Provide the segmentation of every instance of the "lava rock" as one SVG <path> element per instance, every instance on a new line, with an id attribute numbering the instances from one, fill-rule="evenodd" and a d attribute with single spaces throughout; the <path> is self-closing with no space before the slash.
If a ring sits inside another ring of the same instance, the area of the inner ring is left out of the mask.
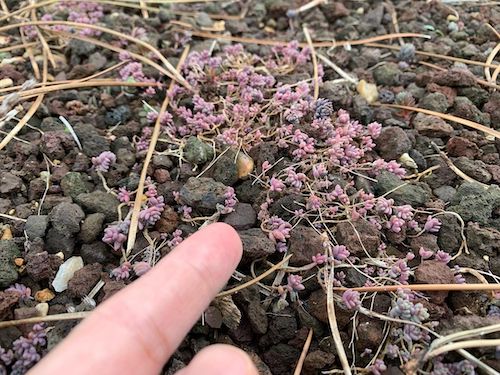
<path id="1" fill-rule="evenodd" d="M 234 211 L 230 213 L 225 217 L 224 222 L 230 225 L 238 231 L 249 229 L 253 227 L 256 223 L 257 215 L 251 204 L 245 203 L 238 203 L 236 206 Z"/>
<path id="2" fill-rule="evenodd" d="M 32 240 L 38 237 L 43 238 L 47 230 L 49 223 L 49 217 L 46 215 L 32 215 L 27 218 L 24 229 L 28 238 L 28 239 Z"/>
<path id="3" fill-rule="evenodd" d="M 69 280 L 68 285 L 68 294 L 74 297 L 82 298 L 88 294 L 101 278 L 102 266 L 97 263 L 89 264 L 78 270 L 74 273 L 73 277 Z"/>
<path id="4" fill-rule="evenodd" d="M 14 259 L 20 257 L 21 253 L 15 242 L 12 240 L 0 240 L 0 288 L 5 288 L 13 284 L 18 278 L 17 266 L 15 266 Z"/>
<path id="5" fill-rule="evenodd" d="M 106 216 L 102 213 L 94 213 L 88 215 L 83 222 L 81 226 L 81 230 L 79 234 L 80 240 L 85 243 L 90 243 L 94 241 L 102 234 L 103 226 Z"/>
<path id="6" fill-rule="evenodd" d="M 444 202 L 446 203 L 450 202 L 453 198 L 456 192 L 456 189 L 450 186 L 445 185 L 437 188 L 433 190 L 433 193 L 440 199 Z"/>
<path id="7" fill-rule="evenodd" d="M 58 268 L 62 264 L 62 260 L 58 256 L 50 255 L 45 251 L 34 253 L 28 253 L 25 258 L 26 264 L 26 270 L 28 274 L 33 280 L 37 281 L 42 281 L 53 277 Z"/>
<path id="8" fill-rule="evenodd" d="M 25 187 L 21 178 L 9 172 L 2 171 L 0 178 L 0 193 L 5 194 L 18 193 L 25 189 Z"/>
<path id="9" fill-rule="evenodd" d="M 129 106 L 127 105 L 122 105 L 107 112 L 104 118 L 105 124 L 109 126 L 113 126 L 119 124 L 124 124 L 130 119 L 131 115 L 131 111 Z"/>
<path id="10" fill-rule="evenodd" d="M 438 234 L 438 244 L 439 248 L 449 253 L 454 253 L 459 250 L 462 241 L 461 236 L 461 226 L 458 218 L 453 215 L 440 215 L 439 219 L 441 222 L 441 228 Z"/>
<path id="11" fill-rule="evenodd" d="M 85 215 L 82 210 L 77 204 L 69 203 L 61 203 L 52 209 L 49 215 L 49 219 L 51 223 L 53 228 L 60 233 L 63 233 L 67 235 L 76 233 L 80 231 L 80 222 L 84 219 Z"/>
<path id="12" fill-rule="evenodd" d="M 117 208 L 120 203 L 117 198 L 112 195 L 102 191 L 97 190 L 90 193 L 85 193 L 81 194 L 76 197 L 76 202 L 82 206 L 86 210 L 92 213 L 96 213 L 96 212 L 104 214 L 106 218 L 106 222 L 117 220 L 118 216 Z"/>
<path id="13" fill-rule="evenodd" d="M 320 369 L 321 370 L 327 367 L 331 367 L 335 361 L 335 355 L 331 353 L 326 352 L 319 350 L 315 350 L 308 353 L 304 361 L 304 373 L 308 373 L 312 374 L 321 373 Z"/>
<path id="14" fill-rule="evenodd" d="M 109 140 L 99 134 L 95 127 L 91 124 L 78 124 L 74 126 L 74 130 L 78 137 L 82 145 L 83 151 L 86 155 L 94 157 L 98 156 L 102 152 L 110 150 L 110 144 Z"/>
<path id="15" fill-rule="evenodd" d="M 369 317 L 361 316 L 358 323 L 356 326 L 356 329 L 359 339 L 355 341 L 356 350 L 359 352 L 362 352 L 366 349 L 370 349 L 374 351 L 378 348 L 384 337 L 384 324 L 381 320 L 371 319 Z"/>
<path id="16" fill-rule="evenodd" d="M 392 160 L 397 160 L 402 154 L 406 153 L 411 150 L 412 145 L 410 140 L 405 132 L 401 128 L 389 126 L 383 128 L 379 137 L 375 141 L 376 145 L 376 149 L 379 154 L 387 161 Z"/>
<path id="17" fill-rule="evenodd" d="M 378 248 L 381 242 L 380 231 L 372 224 L 364 219 L 360 219 L 351 223 L 347 222 L 342 222 L 337 225 L 335 234 L 338 242 L 340 245 L 344 245 L 351 254 L 364 257 L 366 256 L 365 249 L 369 254 L 374 255 L 378 252 Z M 320 252 L 321 246 L 316 252 Z"/>
<path id="18" fill-rule="evenodd" d="M 170 234 L 174 232 L 178 227 L 179 217 L 175 210 L 166 204 L 160 218 L 155 225 L 155 229 L 161 233 L 166 233 Z"/>
<path id="19" fill-rule="evenodd" d="M 492 178 L 491 172 L 489 172 L 485 163 L 479 160 L 472 160 L 466 157 L 459 157 L 452 161 L 454 161 L 455 166 L 467 175 L 471 177 L 477 181 L 484 183 L 488 183 Z"/>
<path id="20" fill-rule="evenodd" d="M 434 260 L 425 260 L 419 265 L 415 271 L 415 276 L 417 283 L 430 284 L 454 284 L 455 282 L 454 273 L 445 263 Z M 430 292 L 428 293 L 432 302 L 439 304 L 443 303 L 448 294 L 447 290 L 438 292 Z"/>
<path id="21" fill-rule="evenodd" d="M 18 293 L 9 291 L 7 292 L 3 291 L 5 292 L 0 292 L 0 321 L 1 321 L 8 317 L 11 313 L 11 309 L 16 305 L 20 298 Z"/>
<path id="22" fill-rule="evenodd" d="M 89 192 L 88 183 L 86 179 L 83 174 L 76 172 L 67 172 L 61 180 L 60 184 L 62 189 L 65 196 L 68 196 L 74 199 L 80 194 Z"/>
<path id="23" fill-rule="evenodd" d="M 66 152 L 73 149 L 76 145 L 75 140 L 71 136 L 71 135 L 60 130 L 61 131 L 51 131 L 45 132 L 42 136 L 40 144 L 40 151 L 47 155 L 51 160 L 62 160 L 66 156 Z"/>
<path id="24" fill-rule="evenodd" d="M 476 223 L 469 223 L 467 227 L 466 233 L 467 241 L 468 245 L 472 252 L 480 256 L 498 257 L 500 254 L 500 231 L 493 228 L 482 228 Z"/>
<path id="25" fill-rule="evenodd" d="M 225 199 L 226 187 L 225 185 L 210 178 L 202 177 L 198 178 L 190 177 L 180 191 L 180 198 L 182 202 L 194 208 L 206 211 L 211 211 L 215 210 L 217 204 L 224 204 Z"/>
<path id="26" fill-rule="evenodd" d="M 47 233 L 46 240 L 46 248 L 49 253 L 54 254 L 61 252 L 64 254 L 65 259 L 72 255 L 76 244 L 75 237 L 71 234 L 67 232 L 61 232 L 54 228 L 50 228 Z"/>
<path id="27" fill-rule="evenodd" d="M 488 225 L 491 219 L 493 219 L 493 211 L 500 206 L 500 187 L 493 185 L 486 189 L 483 186 L 473 182 L 464 182 L 459 187 L 448 209 L 459 214 L 465 222 L 473 221 L 483 225 Z"/>
<path id="28" fill-rule="evenodd" d="M 454 157 L 458 157 L 463 156 L 468 158 L 473 159 L 479 154 L 479 149 L 477 145 L 469 140 L 465 138 L 456 136 L 458 137 L 453 137 L 447 142 L 446 147 L 449 156 Z"/>
<path id="29" fill-rule="evenodd" d="M 300 355 L 300 351 L 296 348 L 286 344 L 281 343 L 271 347 L 268 351 L 263 354 L 263 359 L 268 366 L 273 369 L 273 374 L 290 374 L 298 359 Z"/>
<path id="30" fill-rule="evenodd" d="M 421 99 L 419 103 L 419 106 L 425 109 L 431 110 L 436 112 L 445 113 L 450 106 L 447 98 L 444 94 L 437 92 L 428 94 Z"/>
<path id="31" fill-rule="evenodd" d="M 468 70 L 461 68 L 452 68 L 434 74 L 433 81 L 434 82 L 440 85 L 451 87 L 465 87 L 476 86 L 476 79 L 474 75 Z"/>
<path id="32" fill-rule="evenodd" d="M 242 262 L 247 264 L 257 259 L 265 257 L 275 252 L 275 243 L 270 239 L 268 237 L 260 228 L 253 228 L 238 232 L 243 245 L 243 257 Z"/>
<path id="33" fill-rule="evenodd" d="M 80 254 L 83 259 L 85 264 L 91 264 L 96 263 L 103 264 L 107 264 L 112 262 L 114 257 L 111 251 L 111 248 L 105 244 L 101 241 L 97 241 L 90 244 L 83 244 L 80 251 Z"/>
<path id="34" fill-rule="evenodd" d="M 377 67 L 373 72 L 373 77 L 375 81 L 378 85 L 387 86 L 397 86 L 400 84 L 400 80 L 401 72 L 397 64 L 393 63 L 386 63 Z"/>
<path id="35" fill-rule="evenodd" d="M 289 252 L 293 255 L 289 263 L 294 266 L 302 266 L 313 262 L 311 257 L 323 252 L 323 241 L 320 235 L 311 227 L 299 225 L 294 228 L 290 233 L 289 246 Z"/>
<path id="36" fill-rule="evenodd" d="M 384 171 L 377 176 L 377 182 L 374 187 L 377 194 L 379 195 L 383 195 L 396 188 L 398 188 L 388 195 L 388 198 L 392 198 L 397 205 L 409 204 L 415 207 L 421 206 L 430 199 L 430 194 L 428 186 L 424 183 L 409 184 L 402 186 L 404 183 L 395 175 L 389 172 Z"/>
<path id="37" fill-rule="evenodd" d="M 192 136 L 187 140 L 183 150 L 183 155 L 186 160 L 192 164 L 196 165 L 203 164 L 213 159 L 214 155 L 213 148 L 196 137 Z"/>
<path id="38" fill-rule="evenodd" d="M 454 99 L 453 106 L 451 113 L 456 116 L 463 118 L 485 125 L 489 126 L 490 122 L 490 118 L 488 114 L 484 114 L 466 97 L 458 96 Z"/>
<path id="39" fill-rule="evenodd" d="M 413 118 L 412 122 L 414 127 L 418 132 L 418 133 L 429 137 L 436 138 L 449 137 L 453 134 L 454 128 L 449 124 L 440 118 L 435 116 L 419 113 Z"/>
<path id="40" fill-rule="evenodd" d="M 227 186 L 230 186 L 234 184 L 238 181 L 238 169 L 236 164 L 234 155 L 231 153 L 226 153 L 218 159 L 214 166 L 213 166 L 209 172 L 211 177 L 215 180 L 224 184 Z"/>

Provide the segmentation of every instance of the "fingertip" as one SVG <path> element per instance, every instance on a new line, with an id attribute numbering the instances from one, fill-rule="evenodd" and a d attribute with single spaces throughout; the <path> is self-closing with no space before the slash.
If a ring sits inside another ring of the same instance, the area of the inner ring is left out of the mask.
<path id="1" fill-rule="evenodd" d="M 196 237 L 196 241 L 200 243 L 205 244 L 207 248 L 215 248 L 220 255 L 223 256 L 225 262 L 230 263 L 234 269 L 241 259 L 243 251 L 242 243 L 238 234 L 234 228 L 227 224 L 218 222 L 211 224 L 194 234 L 193 237 Z"/>
<path id="2" fill-rule="evenodd" d="M 234 346 L 221 344 L 215 344 L 205 348 L 198 353 L 187 367 L 177 373 L 177 375 L 191 375 L 202 373 L 206 375 L 223 375 L 227 374 L 236 375 L 258 375 L 258 372 L 250 357 L 242 350 Z"/>

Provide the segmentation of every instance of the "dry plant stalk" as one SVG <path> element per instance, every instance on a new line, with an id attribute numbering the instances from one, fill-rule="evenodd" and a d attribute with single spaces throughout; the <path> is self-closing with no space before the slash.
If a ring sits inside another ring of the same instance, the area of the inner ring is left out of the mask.
<path id="1" fill-rule="evenodd" d="M 138 227 L 139 214 L 143 200 L 143 194 L 145 182 L 147 175 L 147 170 L 153 155 L 160 134 L 161 126 L 161 119 L 163 114 L 166 111 L 169 104 L 170 93 L 173 89 L 174 85 L 174 81 L 172 80 L 161 107 L 156 120 L 150 142 L 144 162 L 140 177 L 140 179 L 133 207 L 127 242 L 127 246 L 124 254 L 125 260 L 132 250 L 136 239 Z M 186 59 L 189 51 L 189 44 L 184 50 L 180 58 L 176 69 L 180 70 Z"/>
<path id="2" fill-rule="evenodd" d="M 82 312 L 66 313 L 49 315 L 42 317 L 34 317 L 15 320 L 5 321 L 0 322 L 0 329 L 6 328 L 8 327 L 26 324 L 33 324 L 37 323 L 53 321 L 73 320 L 84 319 L 92 313 L 90 311 L 86 311 Z"/>
<path id="3" fill-rule="evenodd" d="M 455 122 L 460 124 L 486 133 L 496 138 L 500 139 L 500 132 L 477 123 L 472 121 L 455 116 L 421 108 L 392 104 L 386 104 L 374 103 L 373 106 L 385 106 L 390 108 L 401 109 L 405 110 L 410 111 L 418 112 L 439 117 L 446 120 Z"/>
<path id="4" fill-rule="evenodd" d="M 428 292 L 437 291 L 500 291 L 500 284 L 489 284 L 480 283 L 476 284 L 412 284 L 390 285 L 348 288 L 344 287 L 333 287 L 333 291 L 344 291 L 349 290 L 361 292 L 392 292 L 401 289 L 406 289 L 414 291 L 430 291 Z"/>
<path id="5" fill-rule="evenodd" d="M 295 375 L 299 375 L 301 374 L 303 365 L 311 343 L 313 334 L 313 330 L 311 329 L 310 329 L 307 337 L 305 342 L 300 356 L 293 374 Z"/>
<path id="6" fill-rule="evenodd" d="M 265 272 L 255 278 L 237 286 L 233 288 L 219 293 L 216 298 L 225 296 L 233 294 L 237 292 L 255 284 L 269 275 L 278 270 L 291 258 L 293 254 L 290 254 L 281 261 L 269 269 Z"/>
<path id="7" fill-rule="evenodd" d="M 326 283 L 327 293 L 327 306 L 328 318 L 331 332 L 340 361 L 345 375 L 350 375 L 352 374 L 351 370 L 345 351 L 338 327 L 335 312 L 335 303 L 333 297 L 333 285 L 334 273 L 333 268 L 328 271 L 327 285 Z"/>
<path id="8" fill-rule="evenodd" d="M 401 37 L 405 37 L 409 38 L 413 37 L 424 38 L 428 38 L 428 35 L 417 33 L 401 33 L 397 34 L 388 34 L 364 39 L 343 41 L 313 42 L 313 46 L 316 48 L 323 47 L 337 47 L 351 45 L 361 45 L 369 43 Z M 191 34 L 198 37 L 210 39 L 218 39 L 240 43 L 274 46 L 279 46 L 287 43 L 287 41 L 283 41 L 268 39 L 261 39 L 242 37 L 231 36 L 207 32 L 192 30 Z M 298 43 L 302 47 L 307 47 L 308 43 Z"/>
<path id="9" fill-rule="evenodd" d="M 309 32 L 306 26 L 304 24 L 303 29 L 303 31 L 308 45 L 311 50 L 311 54 L 313 66 L 313 70 L 314 94 L 314 99 L 317 100 L 319 96 L 319 85 L 318 66 L 316 52 L 314 48 L 312 40 Z"/>

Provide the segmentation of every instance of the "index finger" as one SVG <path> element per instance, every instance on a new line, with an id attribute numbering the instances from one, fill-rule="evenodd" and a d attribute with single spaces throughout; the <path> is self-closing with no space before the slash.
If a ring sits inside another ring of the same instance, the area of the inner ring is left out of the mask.
<path id="1" fill-rule="evenodd" d="M 239 262 L 242 252 L 242 246 L 238 235 L 230 226 L 221 223 L 213 224 L 194 234 L 183 242 L 149 272 L 101 305 L 86 319 L 74 329 L 72 333 L 42 361 L 34 369 L 34 373 L 61 373 L 67 370 L 68 364 L 81 363 L 71 370 L 72 374 L 89 373 L 96 370 L 99 374 L 112 373 L 128 373 L 136 367 L 140 365 L 140 373 L 158 373 L 192 326 L 198 319 L 219 290 L 224 286 Z"/>

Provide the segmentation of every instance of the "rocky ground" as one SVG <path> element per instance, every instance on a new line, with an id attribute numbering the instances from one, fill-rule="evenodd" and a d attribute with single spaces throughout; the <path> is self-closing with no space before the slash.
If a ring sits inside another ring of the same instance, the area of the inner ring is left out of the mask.
<path id="1" fill-rule="evenodd" d="M 0 320 L 41 317 L 42 325 L 14 324 L 0 330 L 0 373 L 24 373 L 76 325 L 76 321 L 42 322 L 47 315 L 88 311 L 152 268 L 159 259 L 206 222 L 224 221 L 240 232 L 245 256 L 228 288 L 254 278 L 291 254 L 291 258 L 280 270 L 227 298 L 215 300 L 165 367 L 167 375 L 184 366 L 202 347 L 218 342 L 233 344 L 249 352 L 263 374 L 292 374 L 310 330 L 314 333 L 301 373 L 309 374 L 341 372 L 338 350 L 332 338 L 326 292 L 327 288 L 414 284 L 491 284 L 500 282 L 500 94 L 497 89 L 500 6 L 494 3 L 419 1 L 332 1 L 306 9 L 306 2 L 271 0 L 150 6 L 147 19 L 140 9 L 90 3 L 77 6 L 65 3 L 36 9 L 36 17 L 47 23 L 0 31 L 1 123 L 0 174 Z M 418 373 L 445 374 L 493 373 L 500 370 L 500 347 L 474 347 L 468 360 L 456 352 L 431 358 L 424 357 L 437 336 L 500 323 L 499 292 L 479 291 L 403 292 L 334 292 L 334 313 L 349 363 L 355 373 L 392 374 Z M 170 89 L 168 114 L 160 112 L 172 73 L 146 45 L 153 47 L 175 67 L 188 44 L 191 53 L 179 71 L 182 78 Z M 138 218 L 139 231 L 133 249 L 126 249 L 134 199 L 144 199 Z M 71 87 L 46 92 L 42 98 L 36 88 L 45 81 Z M 124 34 L 115 35 L 59 21 L 100 25 Z M 144 182 L 139 178 L 151 142 L 156 143 Z M 398 32 L 423 34 L 377 41 L 364 39 Z M 28 20 L 27 13 L 18 12 L 2 26 Z M 16 127 L 32 107 L 35 111 L 18 133 Z M 314 51 L 306 44 L 304 25 L 315 43 Z M 6 0 L 11 13 L 25 5 Z M 216 41 L 209 35 L 222 32 L 226 37 Z M 158 140 L 152 134 L 156 123 L 161 130 Z M 241 46 L 229 36 L 247 38 Z M 396 106 L 414 107 L 430 111 L 426 113 Z M 284 41 L 279 45 L 261 45 L 271 41 Z M 35 352 L 25 355 L 26 343 Z M 119 84 L 105 85 L 103 78 Z"/>

